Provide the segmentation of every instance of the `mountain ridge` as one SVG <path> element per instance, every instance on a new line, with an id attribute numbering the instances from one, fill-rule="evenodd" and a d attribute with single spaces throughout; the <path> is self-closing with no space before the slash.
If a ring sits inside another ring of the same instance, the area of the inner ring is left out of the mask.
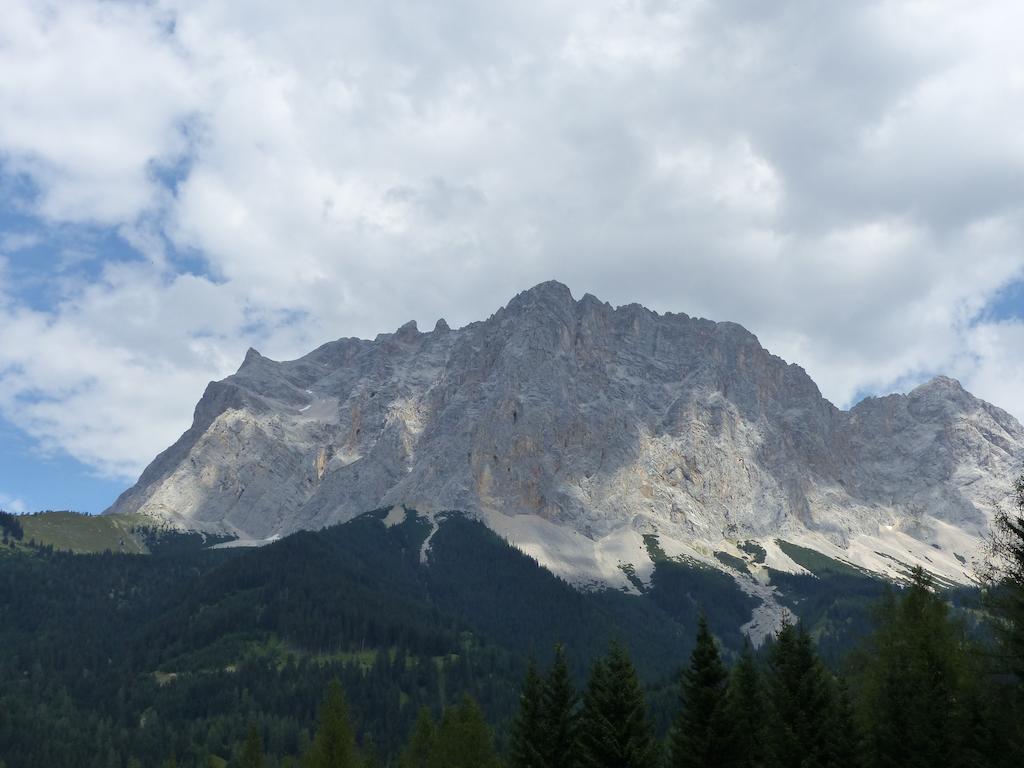
<path id="1" fill-rule="evenodd" d="M 551 280 L 518 294 L 488 318 L 453 330 L 442 320 L 425 333 L 412 322 L 372 340 L 338 338 L 293 361 L 275 362 L 250 349 L 237 373 L 207 387 L 188 432 L 159 456 L 107 512 L 140 513 L 180 527 L 261 540 L 344 521 L 370 509 L 403 505 L 427 514 L 456 509 L 480 520 L 558 574 L 578 584 L 603 583 L 633 591 L 654 569 L 645 538 L 654 536 L 670 557 L 686 557 L 729 572 L 716 552 L 744 559 L 753 570 L 751 589 L 770 583 L 767 569 L 801 571 L 775 542 L 779 538 L 893 578 L 920 564 L 946 580 L 965 583 L 974 577 L 970 564 L 995 507 L 1005 499 L 1024 450 L 1024 428 L 1009 414 L 968 394 L 955 380 L 939 376 L 907 393 L 865 399 L 846 412 L 828 401 L 803 369 L 772 354 L 746 328 L 675 313 L 658 314 L 635 303 L 614 308 L 587 293 L 577 301 L 566 286 Z M 766 549 L 766 563 L 754 563 L 740 545 L 749 540 Z"/>

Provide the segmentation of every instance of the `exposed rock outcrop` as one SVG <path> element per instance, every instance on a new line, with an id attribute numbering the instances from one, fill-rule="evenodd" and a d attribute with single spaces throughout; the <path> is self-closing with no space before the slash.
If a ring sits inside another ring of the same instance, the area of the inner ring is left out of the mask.
<path id="1" fill-rule="evenodd" d="M 772 568 L 797 569 L 772 542 L 781 537 L 880 572 L 897 574 L 918 562 L 950 580 L 966 581 L 971 575 L 969 561 L 1024 455 L 1024 428 L 1007 413 L 968 394 L 953 380 L 939 377 L 909 393 L 865 400 L 848 412 L 830 404 L 803 370 L 765 351 L 752 334 L 735 324 L 653 312 L 636 305 L 614 308 L 588 294 L 576 301 L 565 286 L 549 281 L 522 293 L 485 321 L 454 330 L 440 319 L 432 332 L 421 333 L 413 321 L 372 341 L 342 338 L 293 361 L 275 363 L 251 349 L 238 373 L 207 387 L 190 429 L 146 469 L 138 483 L 119 498 L 109 512 L 139 512 L 188 527 L 259 539 L 339 522 L 370 509 L 401 504 L 427 512 L 452 509 L 475 515 L 556 571 L 574 580 L 624 583 L 618 566 L 629 562 L 643 578 L 644 534 L 656 535 L 666 551 L 724 567 L 712 556 L 716 549 L 747 558 L 737 545 L 752 539 L 768 546 Z"/>

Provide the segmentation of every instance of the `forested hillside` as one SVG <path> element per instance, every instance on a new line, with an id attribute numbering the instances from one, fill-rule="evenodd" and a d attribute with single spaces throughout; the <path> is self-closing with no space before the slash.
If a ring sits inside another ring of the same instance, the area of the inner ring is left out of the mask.
<path id="1" fill-rule="evenodd" d="M 876 661 L 900 650 L 876 631 L 874 651 L 858 643 L 875 626 L 898 626 L 905 600 L 882 582 L 826 561 L 809 562 L 818 576 L 788 576 L 786 599 L 803 623 L 753 656 L 738 629 L 754 605 L 722 571 L 662 560 L 645 595 L 577 591 L 479 524 L 453 514 L 436 529 L 411 511 L 400 524 L 387 526 L 383 510 L 319 532 L 302 532 L 260 549 L 213 549 L 200 537 L 163 532 L 139 535 L 151 554 L 71 554 L 28 545 L 16 536 L 16 517 L 4 523 L 9 538 L 0 561 L 0 750 L 7 767 L 159 765 L 172 757 L 181 766 L 242 765 L 243 754 L 262 755 L 266 766 L 281 765 L 317 750 L 318 713 L 331 680 L 348 701 L 345 732 L 351 732 L 353 756 L 394 766 L 405 749 L 443 756 L 447 739 L 473 738 L 513 765 L 522 752 L 529 687 L 558 685 L 581 745 L 589 738 L 584 725 L 600 689 L 622 691 L 622 674 L 632 679 L 651 751 L 638 766 L 670 753 L 681 716 L 678 672 L 713 649 L 722 668 L 713 674 L 730 717 L 760 717 L 753 732 L 775 732 L 768 703 L 782 704 L 776 678 L 793 664 L 809 665 L 813 678 L 789 683 L 796 718 L 813 695 L 847 718 L 846 687 L 857 702 L 869 702 L 900 682 L 886 680 Z M 920 639 L 940 638 L 952 680 L 988 685 L 982 658 L 973 654 L 976 611 L 942 608 Z M 949 690 L 959 700 L 971 695 L 978 726 L 991 736 L 1002 721 L 989 709 L 1005 689 L 993 686 Z M 942 592 L 935 605 L 976 602 L 977 594 Z M 721 692 L 747 685 L 751 713 Z M 957 728 L 968 727 L 962 707 L 952 714 Z M 549 669 L 554 662 L 557 682 L 528 669 Z M 457 765 L 453 762 L 414 762 L 403 765 Z M 872 662 L 851 662 L 851 650 Z M 425 565 L 420 555 L 430 535 Z M 414 732 L 423 744 L 409 746 Z"/>

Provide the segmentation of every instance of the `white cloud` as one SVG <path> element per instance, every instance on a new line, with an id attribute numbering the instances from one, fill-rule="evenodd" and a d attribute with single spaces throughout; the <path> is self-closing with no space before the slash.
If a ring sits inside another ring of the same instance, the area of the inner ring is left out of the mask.
<path id="1" fill-rule="evenodd" d="M 962 377 L 964 385 L 977 395 L 992 402 L 1016 411 L 1016 415 L 1020 418 L 1019 406 L 1024 379 L 1024 356 L 1020 353 L 1024 348 L 1024 322 L 1020 321 L 985 322 L 972 328 L 968 335 L 968 354 L 960 362 L 957 373 Z"/>
<path id="2" fill-rule="evenodd" d="M 147 5 L 116 2 L 15 2 L 6 4 L 0 30 L 0 141 L 7 171 L 30 177 L 40 190 L 37 212 L 53 220 L 121 222 L 157 204 L 164 193 L 152 176 L 157 167 L 181 157 L 188 148 L 182 127 L 195 104 L 190 83 L 195 74 L 166 37 L 167 16 Z"/>
<path id="3" fill-rule="evenodd" d="M 0 235 L 0 254 L 18 252 L 34 246 L 40 243 L 41 239 L 37 234 L 26 232 L 18 232 L 5 232 Z"/>
<path id="4" fill-rule="evenodd" d="M 152 4 L 13 0 L 0 25 L 0 160 L 4 173 L 30 179 L 39 192 L 28 210 L 46 222 L 115 225 L 146 259 L 77 272 L 70 259 L 49 307 L 26 308 L 9 269 L 0 308 L 0 411 L 44 444 L 126 478 L 184 429 L 204 382 L 233 370 L 247 344 L 284 358 L 341 335 L 372 335 L 413 317 L 427 325 L 443 314 L 453 325 L 484 317 L 518 290 L 552 276 L 609 300 L 742 322 L 772 350 L 806 367 L 828 396 L 843 406 L 864 391 L 885 391 L 938 371 L 950 371 L 1024 417 L 1024 375 L 1015 361 L 1013 323 L 989 321 L 986 306 L 1024 267 L 1024 82 L 1015 34 L 1024 20 L 1018 3 L 952 4 L 885 2 L 831 5 L 795 0 L 772 4 L 680 2 L 407 3 L 207 3 L 167 0 Z M 167 247 L 199 255 L 210 278 L 184 274 Z"/>
<path id="5" fill-rule="evenodd" d="M 242 307 L 226 305 L 211 282 L 188 275 L 166 278 L 148 264 L 108 266 L 101 281 L 87 286 L 53 313 L 17 307 L 0 310 L 0 406 L 6 418 L 38 439 L 44 451 L 62 450 L 114 477 L 129 478 L 140 469 L 141 451 L 172 442 L 183 430 L 197 398 L 211 376 L 224 376 L 235 368 L 246 345 L 246 336 L 225 337 L 222 329 L 242 326 Z"/>
<path id="6" fill-rule="evenodd" d="M 22 514 L 27 511 L 27 507 L 24 501 L 19 498 L 0 492 L 0 510 L 6 511 L 15 514 Z"/>

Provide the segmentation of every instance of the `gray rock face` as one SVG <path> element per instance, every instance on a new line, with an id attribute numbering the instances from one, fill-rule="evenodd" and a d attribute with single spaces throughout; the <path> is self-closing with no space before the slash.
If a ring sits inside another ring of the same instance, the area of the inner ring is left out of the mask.
<path id="1" fill-rule="evenodd" d="M 251 350 L 237 373 L 208 387 L 196 409 L 193 426 L 146 469 L 138 482 L 107 511 L 144 513 L 179 526 L 261 539 L 341 522 L 370 509 L 401 504 L 425 512 L 455 509 L 478 517 L 555 571 L 577 581 L 619 582 L 623 564 L 632 564 L 642 580 L 650 570 L 643 534 L 655 534 L 669 556 L 688 556 L 723 568 L 714 551 L 747 557 L 739 545 L 748 540 L 763 542 L 772 568 L 800 570 L 774 543 L 779 537 L 877 571 L 897 574 L 913 563 L 960 582 L 971 576 L 968 562 L 1024 456 L 1024 429 L 1011 415 L 968 394 L 955 381 L 941 377 L 906 394 L 869 399 L 846 412 L 832 406 L 802 369 L 768 353 L 743 327 L 675 314 L 659 315 L 636 305 L 614 308 L 589 295 L 575 301 L 566 287 L 550 281 L 522 293 L 485 321 L 454 330 L 440 319 L 432 332 L 420 333 L 413 322 L 373 340 L 340 339 L 291 362 L 274 362 Z"/>

